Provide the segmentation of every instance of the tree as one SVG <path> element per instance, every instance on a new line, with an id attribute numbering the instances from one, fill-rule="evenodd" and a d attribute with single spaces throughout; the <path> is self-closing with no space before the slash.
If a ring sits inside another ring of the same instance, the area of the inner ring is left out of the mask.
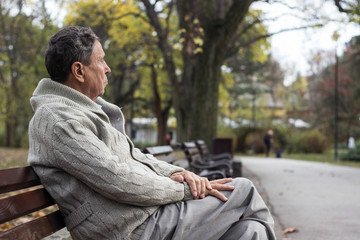
<path id="1" fill-rule="evenodd" d="M 191 139 L 204 139 L 209 143 L 216 133 L 217 119 L 218 109 L 219 85 L 221 77 L 221 67 L 227 56 L 227 47 L 233 36 L 238 29 L 239 24 L 243 21 L 248 11 L 250 4 L 254 1 L 215 1 L 211 2 L 207 1 L 157 1 L 152 3 L 148 0 L 140 0 L 144 5 L 148 17 L 157 34 L 158 39 L 157 43 L 163 55 L 165 68 L 172 84 L 174 100 L 174 105 L 176 110 L 177 120 L 178 134 L 180 141 Z M 180 78 L 176 73 L 177 68 L 173 58 L 173 50 L 168 41 L 168 37 L 169 31 L 165 21 L 174 7 L 175 3 L 179 20 L 179 27 L 182 33 L 182 53 L 183 65 Z M 162 9 L 168 9 L 167 16 L 162 18 L 163 14 Z"/>
<path id="2" fill-rule="evenodd" d="M 5 134 L 5 140 L 3 144 L 7 146 L 18 147 L 27 144 L 27 138 L 24 138 L 24 134 L 27 130 L 28 123 L 32 115 L 32 111 L 28 101 L 39 79 L 47 75 L 42 59 L 42 54 L 45 49 L 48 35 L 55 27 L 53 26 L 45 8 L 45 1 L 39 1 L 34 3 L 33 10 L 30 14 L 25 14 L 25 2 L 20 0 L 15 2 L 7 1 L 0 1 L 0 84 L 0 88 L 2 99 L 0 100 L 2 107 L 1 120 L 4 124 Z"/>
<path id="3" fill-rule="evenodd" d="M 360 23 L 360 7 L 359 9 L 360 1 L 358 0 L 353 0 L 355 1 L 347 0 L 334 0 L 334 2 L 339 11 L 348 14 L 350 18 L 349 20 L 351 21 Z"/>
<path id="4" fill-rule="evenodd" d="M 355 50 L 356 44 L 349 43 L 343 57 L 340 59 L 338 67 L 338 78 L 339 122 L 339 140 L 346 140 L 351 134 L 360 133 L 360 129 L 357 128 L 360 98 L 358 92 L 358 81 L 359 77 L 357 69 L 352 68 L 353 61 L 352 54 Z M 328 129 L 334 129 L 334 112 L 335 100 L 334 93 L 335 85 L 334 81 L 335 73 L 335 64 L 330 62 L 316 74 L 309 77 L 309 86 L 311 101 L 309 107 L 315 114 L 315 120 L 314 124 L 319 128 Z M 333 53 L 328 54 L 332 57 L 329 59 L 335 59 Z"/>

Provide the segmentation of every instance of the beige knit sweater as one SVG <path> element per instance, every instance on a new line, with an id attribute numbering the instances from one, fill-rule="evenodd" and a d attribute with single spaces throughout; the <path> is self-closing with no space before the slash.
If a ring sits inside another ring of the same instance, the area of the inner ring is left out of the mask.
<path id="1" fill-rule="evenodd" d="M 41 80 L 30 101 L 35 113 L 30 123 L 29 130 L 30 146 L 28 160 L 29 164 L 33 166 L 43 184 L 58 204 L 65 217 L 67 227 L 74 239 L 138 239 L 144 222 L 162 205 L 178 201 L 187 200 L 192 198 L 188 185 L 173 181 L 168 177 L 173 173 L 184 169 L 157 160 L 151 155 L 141 153 L 139 149 L 135 148 L 124 131 L 124 119 L 120 108 L 103 100 L 99 97 L 96 103 L 81 93 L 64 85 L 48 79 Z"/>

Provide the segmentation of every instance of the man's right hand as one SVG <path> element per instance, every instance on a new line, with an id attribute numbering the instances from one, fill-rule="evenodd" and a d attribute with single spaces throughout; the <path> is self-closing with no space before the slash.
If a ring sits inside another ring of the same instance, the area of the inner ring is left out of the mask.
<path id="1" fill-rule="evenodd" d="M 234 186 L 224 184 L 227 183 L 232 182 L 232 178 L 222 178 L 224 179 L 219 179 L 211 181 L 210 182 L 212 189 L 210 190 L 207 189 L 206 195 L 210 195 L 216 197 L 221 200 L 225 202 L 228 200 L 220 191 L 230 191 L 234 190 Z"/>
<path id="2" fill-rule="evenodd" d="M 234 188 L 234 186 L 224 184 L 231 182 L 233 178 L 226 178 L 214 180 L 209 182 L 207 178 L 199 176 L 189 171 L 183 171 L 181 172 L 177 172 L 171 175 L 170 178 L 175 181 L 180 182 L 187 182 L 193 195 L 194 199 L 200 199 L 204 198 L 209 195 L 216 197 L 224 202 L 228 199 L 219 191 L 232 191 Z"/>

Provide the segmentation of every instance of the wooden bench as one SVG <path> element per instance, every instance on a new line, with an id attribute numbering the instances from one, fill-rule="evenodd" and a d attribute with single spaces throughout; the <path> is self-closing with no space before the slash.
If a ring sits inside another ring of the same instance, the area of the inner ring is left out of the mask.
<path id="1" fill-rule="evenodd" d="M 242 175 L 242 163 L 241 159 L 237 158 L 235 161 L 233 158 L 232 153 L 227 152 L 215 154 L 210 154 L 207 146 L 204 140 L 196 140 L 196 144 L 199 150 L 202 157 L 209 160 L 216 160 L 214 161 L 221 159 L 227 159 L 231 160 L 233 171 L 233 176 L 236 177 L 241 177 Z"/>
<path id="2" fill-rule="evenodd" d="M 39 179 L 32 167 L 29 166 L 25 167 L 13 168 L 0 170 L 0 194 L 16 191 L 21 192 L 14 195 L 0 199 L 0 224 L 7 222 L 12 220 L 46 208 L 50 206 L 56 205 L 53 199 L 41 184 Z M 65 227 L 63 217 L 59 210 L 56 210 L 44 216 L 22 224 L 0 233 L 0 239 L 15 240 L 34 240 L 41 239 L 52 234 Z"/>
<path id="3" fill-rule="evenodd" d="M 162 145 L 164 146 L 158 146 L 148 147 L 143 150 L 143 153 L 148 153 L 153 155 L 158 159 L 183 168 L 188 169 L 189 167 L 188 162 L 185 157 L 180 156 L 176 155 L 173 148 L 171 146 L 167 145 Z"/>
<path id="4" fill-rule="evenodd" d="M 192 171 L 196 172 L 196 173 L 202 170 L 214 171 L 215 170 L 223 172 L 225 177 L 231 177 L 232 175 L 232 167 L 231 162 L 227 161 L 229 160 L 223 161 L 222 160 L 216 161 L 205 161 L 202 157 L 199 150 L 196 145 L 195 142 L 186 142 L 182 143 L 182 148 L 189 162 Z"/>
<path id="5" fill-rule="evenodd" d="M 188 160 L 189 159 L 180 158 L 175 154 L 173 148 L 170 146 L 166 145 L 164 146 L 157 146 L 145 148 L 143 151 L 145 153 L 149 153 L 153 155 L 160 160 L 166 161 L 167 162 L 184 168 L 188 170 L 194 170 L 190 168 L 190 164 Z M 210 180 L 222 178 L 226 177 L 223 171 L 218 170 L 214 169 L 210 170 L 205 168 L 198 171 L 196 172 L 199 176 L 206 177 Z"/>
<path id="6" fill-rule="evenodd" d="M 196 140 L 195 142 L 197 147 L 198 147 L 200 153 L 203 158 L 207 158 L 210 160 L 214 160 L 227 159 L 231 160 L 232 159 L 232 155 L 231 153 L 227 153 L 211 154 L 210 153 L 208 148 L 207 145 L 204 140 Z"/>

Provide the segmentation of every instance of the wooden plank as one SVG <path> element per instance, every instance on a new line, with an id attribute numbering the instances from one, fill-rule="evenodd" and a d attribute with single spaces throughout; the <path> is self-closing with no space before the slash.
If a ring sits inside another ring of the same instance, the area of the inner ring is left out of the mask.
<path id="1" fill-rule="evenodd" d="M 171 146 L 167 145 L 162 145 L 164 146 L 157 146 L 151 147 L 147 147 L 144 152 L 147 153 L 149 153 L 155 156 L 160 155 L 165 155 L 169 154 L 174 151 L 173 150 Z"/>
<path id="2" fill-rule="evenodd" d="M 40 181 L 38 177 L 31 167 L 27 165 L 27 167 L 12 168 L 8 169 L 4 169 L 0 170 L 0 193 L 4 193 L 13 191 L 33 186 L 39 185 Z"/>
<path id="3" fill-rule="evenodd" d="M 16 218 L 49 206 L 55 204 L 55 202 L 44 188 L 43 188 L 23 193 L 17 195 L 2 199 L 0 199 L 0 224 Z"/>
<path id="4" fill-rule="evenodd" d="M 50 235 L 61 229 L 65 227 L 64 219 L 59 210 L 54 212 L 45 216 L 23 224 L 15 227 L 11 229 L 4 232 L 0 232 L 0 239 L 13 240 L 38 240 Z"/>
<path id="5" fill-rule="evenodd" d="M 206 141 L 200 140 L 198 140 L 197 139 L 196 144 L 202 156 L 205 156 L 209 154 L 208 148 L 205 142 Z"/>
<path id="6" fill-rule="evenodd" d="M 184 142 L 183 145 L 184 146 L 187 148 L 196 148 L 196 146 L 195 142 Z"/>

